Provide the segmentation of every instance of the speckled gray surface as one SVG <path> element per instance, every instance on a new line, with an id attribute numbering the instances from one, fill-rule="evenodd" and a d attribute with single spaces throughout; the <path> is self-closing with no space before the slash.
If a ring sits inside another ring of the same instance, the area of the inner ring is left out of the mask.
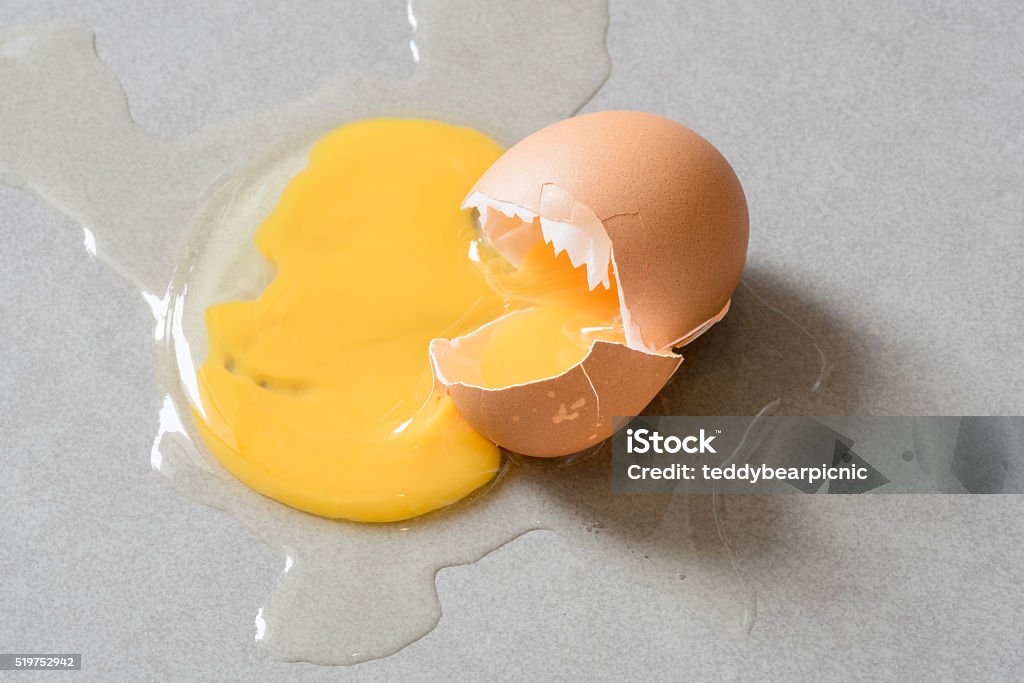
<path id="1" fill-rule="evenodd" d="M 85 680 L 229 680 L 576 679 L 722 677 L 729 679 L 1018 679 L 1022 665 L 1024 502 L 1020 497 L 739 498 L 730 504 L 726 524 L 741 567 L 758 590 L 758 618 L 747 640 L 728 639 L 660 596 L 614 584 L 597 567 L 581 566 L 557 535 L 536 531 L 472 565 L 442 570 L 437 581 L 444 614 L 436 630 L 393 657 L 346 669 L 274 662 L 253 645 L 253 615 L 279 571 L 279 557 L 224 515 L 177 496 L 151 471 L 147 455 L 159 406 L 152 376 L 149 311 L 129 285 L 85 255 L 79 230 L 29 194 L 0 186 L 0 378 L 0 608 L 0 651 L 83 652 Z M 684 121 L 713 140 L 732 161 L 747 189 L 752 214 L 751 279 L 768 298 L 819 335 L 834 365 L 830 390 L 806 408 L 817 412 L 891 414 L 1021 414 L 1024 410 L 1024 281 L 1019 264 L 1024 254 L 1024 98 L 1024 8 L 1017 3 L 945 4 L 865 2 L 827 10 L 791 3 L 664 2 L 613 2 L 609 41 L 614 73 L 588 109 L 627 107 L 656 111 Z M 241 2 L 63 3 L 9 0 L 0 6 L 0 24 L 72 16 L 97 29 L 99 54 L 123 80 L 136 120 L 151 130 L 171 134 L 310 91 L 326 75 L 355 61 L 329 27 L 345 20 L 333 3 L 305 3 L 301 11 Z"/>

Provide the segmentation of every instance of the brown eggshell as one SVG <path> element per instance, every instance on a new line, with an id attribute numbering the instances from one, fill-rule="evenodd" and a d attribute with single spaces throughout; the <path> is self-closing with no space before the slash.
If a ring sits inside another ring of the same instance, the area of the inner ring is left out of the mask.
<path id="1" fill-rule="evenodd" d="M 658 355 L 636 350 L 615 342 L 597 341 L 584 360 L 555 377 L 499 389 L 483 388 L 472 383 L 473 361 L 472 357 L 462 357 L 457 345 L 479 331 L 454 341 L 438 339 L 431 342 L 430 351 L 436 377 L 446 388 L 460 414 L 484 436 L 507 449 L 530 456 L 555 457 L 577 452 L 608 438 L 614 432 L 613 417 L 638 415 L 679 367 L 683 357 L 674 354 Z"/>
<path id="2" fill-rule="evenodd" d="M 691 332 L 723 313 L 744 268 L 748 238 L 748 210 L 742 187 L 726 159 L 705 139 L 677 122 L 652 114 L 629 111 L 605 111 L 577 116 L 546 127 L 513 146 L 486 171 L 472 190 L 499 201 L 512 203 L 540 215 L 555 219 L 571 215 L 574 201 L 589 207 L 601 221 L 610 238 L 624 304 L 648 349 L 663 350 L 692 336 Z"/>

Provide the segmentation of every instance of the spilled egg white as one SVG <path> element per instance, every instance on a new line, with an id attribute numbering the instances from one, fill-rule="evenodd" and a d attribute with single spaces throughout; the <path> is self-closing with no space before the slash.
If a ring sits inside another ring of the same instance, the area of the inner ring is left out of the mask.
<path id="1" fill-rule="evenodd" d="M 539 130 L 506 151 L 478 180 L 463 204 L 480 212 L 482 235 L 514 266 L 540 239 L 567 253 L 574 266 L 586 268 L 590 289 L 608 285 L 608 277 L 616 278 L 625 343 L 596 340 L 583 360 L 556 376 L 498 389 L 482 387 L 474 352 L 501 319 L 454 340 L 436 339 L 429 346 L 435 378 L 445 387 L 461 414 L 475 429 L 504 448 L 527 455 L 553 457 L 580 451 L 610 436 L 617 425 L 613 418 L 639 414 L 679 367 L 683 357 L 672 351 L 696 338 L 725 316 L 745 263 L 748 239 L 748 209 L 740 181 L 724 157 L 708 141 L 679 123 L 657 115 L 628 111 L 605 111 L 573 117 Z"/>

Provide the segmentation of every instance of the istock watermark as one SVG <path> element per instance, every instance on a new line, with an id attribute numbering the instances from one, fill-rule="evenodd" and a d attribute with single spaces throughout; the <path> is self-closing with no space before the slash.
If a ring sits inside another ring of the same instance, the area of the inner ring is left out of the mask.
<path id="1" fill-rule="evenodd" d="M 793 416 L 719 417 L 644 416 L 633 419 L 612 438 L 612 486 L 615 493 L 670 493 L 683 492 L 864 494 L 868 493 L 1024 493 L 1024 418 L 997 416 L 879 417 L 854 416 L 824 417 Z"/>
<path id="2" fill-rule="evenodd" d="M 675 435 L 663 436 L 659 433 L 645 428 L 635 429 L 628 427 L 626 431 L 627 441 L 627 449 L 628 453 L 644 454 L 651 452 L 659 454 L 684 452 L 689 454 L 704 453 L 717 453 L 711 443 L 715 439 L 714 435 L 707 435 L 704 429 L 700 430 L 698 435 L 693 435 L 681 437 Z"/>

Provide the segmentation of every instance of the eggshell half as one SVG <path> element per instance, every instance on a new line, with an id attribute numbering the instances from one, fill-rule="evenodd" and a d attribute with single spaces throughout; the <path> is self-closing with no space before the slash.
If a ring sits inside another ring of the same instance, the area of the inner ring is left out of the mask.
<path id="1" fill-rule="evenodd" d="M 595 215 L 611 240 L 612 262 L 619 285 L 629 345 L 657 352 L 688 342 L 722 316 L 744 268 L 748 239 L 748 210 L 742 187 L 728 162 L 707 140 L 677 122 L 653 114 L 630 111 L 606 111 L 577 116 L 546 127 L 513 146 L 484 173 L 470 193 L 467 206 L 502 206 L 506 214 L 516 210 L 524 217 L 536 216 L 569 224 L 582 213 Z"/>
<path id="2" fill-rule="evenodd" d="M 532 456 L 553 457 L 578 452 L 611 436 L 615 428 L 614 418 L 639 414 L 670 378 L 683 360 L 678 354 L 656 354 L 631 348 L 615 342 L 596 341 L 584 359 L 555 377 L 498 389 L 480 387 L 479 368 L 473 349 L 502 318 L 456 340 L 435 339 L 430 344 L 430 355 L 436 377 L 445 387 L 462 416 L 485 437 L 512 451 Z"/>

